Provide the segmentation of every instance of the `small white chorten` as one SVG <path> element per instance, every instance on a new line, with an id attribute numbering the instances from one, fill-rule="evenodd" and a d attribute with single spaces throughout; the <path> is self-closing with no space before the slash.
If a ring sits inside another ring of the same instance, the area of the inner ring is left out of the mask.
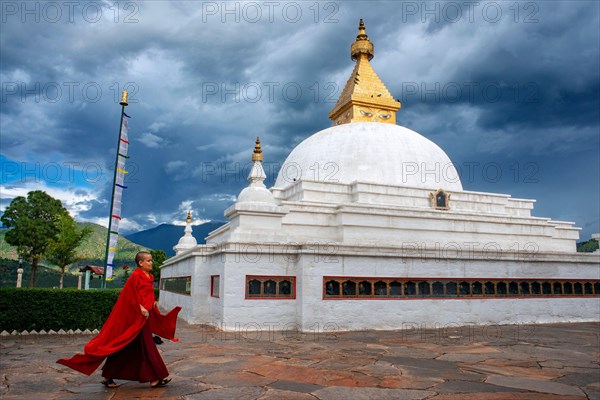
<path id="1" fill-rule="evenodd" d="M 225 217 L 229 220 L 228 240 L 238 240 L 248 242 L 254 242 L 262 240 L 281 242 L 287 240 L 287 236 L 281 232 L 282 217 L 288 213 L 288 209 L 279 205 L 270 190 L 268 190 L 263 182 L 267 178 L 262 164 L 263 156 L 259 137 L 257 137 L 252 157 L 253 165 L 248 177 L 249 185 L 240 192 L 235 203 L 224 212 Z M 225 235 L 219 241 L 225 240 Z"/>
<path id="2" fill-rule="evenodd" d="M 262 164 L 263 160 L 263 156 L 259 137 L 257 137 L 254 150 L 252 156 L 253 165 L 247 179 L 249 183 L 249 186 L 243 189 L 240 193 L 236 201 L 237 204 L 248 203 L 270 205 L 277 205 L 272 193 L 265 187 L 264 180 L 267 178 Z"/>
<path id="3" fill-rule="evenodd" d="M 177 245 L 173 247 L 173 248 L 177 255 L 183 252 L 193 248 L 197 246 L 197 242 L 192 233 L 193 231 L 191 226 L 192 220 L 190 211 L 188 211 L 186 222 L 186 226 L 184 230 L 184 236 L 181 237 Z"/>

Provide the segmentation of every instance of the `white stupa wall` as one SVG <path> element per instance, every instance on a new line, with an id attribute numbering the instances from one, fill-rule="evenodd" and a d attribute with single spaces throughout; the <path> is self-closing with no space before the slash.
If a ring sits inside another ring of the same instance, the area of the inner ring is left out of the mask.
<path id="1" fill-rule="evenodd" d="M 226 286 L 223 294 L 224 310 L 221 326 L 223 330 L 258 330 L 270 328 L 272 330 L 283 330 L 298 326 L 299 321 L 297 311 L 298 296 L 294 299 L 269 299 L 245 298 L 246 288 L 246 275 L 283 276 L 297 276 L 297 269 L 292 257 L 282 254 L 276 254 L 269 252 L 267 246 L 261 246 L 261 252 L 255 253 L 251 251 L 256 246 L 240 244 L 240 249 L 234 254 L 227 254 L 224 275 Z M 277 252 L 283 250 L 278 248 Z"/>
<path id="2" fill-rule="evenodd" d="M 195 315 L 197 309 L 205 299 L 203 298 L 194 298 L 194 297 L 166 291 L 161 288 L 159 298 L 159 303 L 162 310 L 169 310 L 176 306 L 183 307 L 178 316 L 191 323 L 196 323 L 199 321 Z M 192 276 L 192 294 L 199 291 L 194 287 L 199 281 L 195 265 L 199 262 L 196 257 L 190 257 L 182 258 L 180 257 L 178 262 L 167 268 L 161 267 L 161 280 L 174 277 L 179 277 Z"/>
<path id="3" fill-rule="evenodd" d="M 327 331 L 340 330 L 381 329 L 407 329 L 416 325 L 431 328 L 438 326 L 566 322 L 597 321 L 600 316 L 600 297 L 582 298 L 530 298 L 458 299 L 323 299 L 323 276 L 367 277 L 464 278 L 528 278 L 599 279 L 598 264 L 591 263 L 566 265 L 563 261 L 535 262 L 517 262 L 476 259 L 470 260 L 436 260 L 413 258 L 393 258 L 355 256 L 341 257 L 324 257 L 316 263 L 314 256 L 303 256 L 301 261 L 303 282 L 302 289 L 302 331 L 312 331 L 316 326 L 325 327 Z"/>
<path id="4" fill-rule="evenodd" d="M 588 322 L 599 321 L 597 316 L 600 311 L 600 301 L 596 299 L 568 298 L 546 298 L 542 299 L 508 299 L 442 300 L 420 299 L 401 301 L 390 307 L 389 301 L 376 299 L 361 301 L 348 300 L 344 303 L 339 301 L 330 301 L 317 309 L 319 313 L 314 313 L 316 305 L 304 304 L 305 317 L 302 321 L 302 330 L 308 332 L 314 331 L 316 327 L 323 327 L 321 331 L 382 330 L 411 329 L 415 327 L 426 328 L 473 325 L 499 325 L 545 323 Z"/>
<path id="5" fill-rule="evenodd" d="M 599 280 L 600 268 L 597 256 L 577 253 L 567 259 L 559 254 L 537 255 L 535 260 L 528 260 L 514 254 L 498 256 L 475 252 L 466 257 L 425 250 L 418 254 L 399 256 L 398 252 L 390 248 L 356 248 L 348 247 L 259 245 L 250 243 L 230 243 L 206 256 L 199 252 L 187 253 L 163 270 L 164 276 L 186 276 L 193 270 L 192 297 L 161 291 L 161 306 L 168 308 L 178 305 L 184 306 L 180 316 L 189 322 L 213 325 L 226 331 L 244 332 L 257 330 L 270 331 L 275 330 L 294 331 L 298 329 L 306 332 L 369 329 L 410 329 L 416 325 L 429 328 L 464 325 L 597 321 L 600 315 L 600 297 L 579 298 L 566 296 L 555 297 L 444 299 L 328 299 L 323 296 L 323 277 L 331 276 L 338 277 L 451 278 L 566 279 Z M 296 299 L 246 299 L 246 275 L 269 276 L 291 276 L 296 278 Z M 210 297 L 210 275 L 220 275 L 220 298 Z"/>
<path id="6" fill-rule="evenodd" d="M 203 257 L 199 266 L 198 271 L 199 280 L 203 282 L 197 286 L 201 297 L 207 298 L 206 305 L 203 310 L 199 310 L 196 317 L 204 323 L 214 326 L 220 326 L 222 322 L 223 318 L 225 300 L 224 291 L 229 286 L 225 284 L 225 257 L 221 254 L 216 254 Z M 219 297 L 215 297 L 211 296 L 211 276 L 219 275 Z"/>

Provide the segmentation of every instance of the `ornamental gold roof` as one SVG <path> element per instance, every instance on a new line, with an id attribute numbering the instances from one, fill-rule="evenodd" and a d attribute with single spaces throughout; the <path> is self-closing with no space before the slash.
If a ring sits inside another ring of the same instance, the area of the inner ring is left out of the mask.
<path id="1" fill-rule="evenodd" d="M 396 124 L 396 111 L 401 107 L 400 102 L 395 100 L 384 84 L 375 72 L 369 62 L 374 56 L 374 47 L 367 36 L 364 22 L 360 18 L 359 33 L 351 47 L 351 58 L 356 64 L 335 106 L 329 114 L 329 118 L 337 125 L 354 122 L 378 122 Z"/>

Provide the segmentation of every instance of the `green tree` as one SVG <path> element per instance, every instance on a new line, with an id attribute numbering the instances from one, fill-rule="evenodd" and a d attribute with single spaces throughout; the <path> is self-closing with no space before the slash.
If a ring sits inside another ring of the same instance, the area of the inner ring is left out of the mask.
<path id="1" fill-rule="evenodd" d="M 599 247 L 599 242 L 595 239 L 591 239 L 585 242 L 577 243 L 577 252 L 592 252 L 596 251 Z"/>
<path id="2" fill-rule="evenodd" d="M 85 238 L 91 235 L 92 231 L 88 226 L 80 230 L 71 215 L 59 215 L 55 222 L 58 232 L 56 236 L 49 243 L 44 254 L 46 260 L 53 264 L 57 265 L 61 271 L 59 283 L 59 289 L 63 288 L 64 275 L 66 267 L 81 259 L 77 253 L 76 249 L 82 242 Z"/>
<path id="3" fill-rule="evenodd" d="M 156 250 L 151 250 L 150 252 L 152 256 L 153 262 L 153 267 L 151 273 L 154 277 L 156 282 L 160 280 L 160 268 L 166 259 L 167 257 L 166 253 L 162 250 L 158 249 Z"/>
<path id="4" fill-rule="evenodd" d="M 58 234 L 58 229 L 55 223 L 57 217 L 61 215 L 68 215 L 67 211 L 59 200 L 53 198 L 43 191 L 29 191 L 27 198 L 20 196 L 13 199 L 0 218 L 1 223 L 9 229 L 6 233 L 5 239 L 7 243 L 17 247 L 18 255 L 28 259 L 31 264 L 30 288 L 35 287 L 37 266 L 49 243 Z"/>

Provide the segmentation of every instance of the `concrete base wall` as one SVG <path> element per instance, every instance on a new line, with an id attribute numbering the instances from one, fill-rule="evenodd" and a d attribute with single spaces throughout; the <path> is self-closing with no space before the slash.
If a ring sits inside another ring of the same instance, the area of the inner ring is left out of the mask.
<path id="1" fill-rule="evenodd" d="M 600 297 L 528 297 L 428 299 L 323 299 L 323 276 L 407 278 L 526 279 L 571 279 L 600 280 L 600 255 L 590 254 L 539 253 L 523 259 L 514 258 L 514 254 L 484 253 L 472 252 L 468 254 L 440 254 L 435 251 L 423 251 L 418 257 L 406 256 L 404 249 L 384 248 L 329 247 L 309 245 L 260 245 L 244 243 L 229 243 L 207 254 L 189 252 L 169 260 L 162 269 L 162 278 L 192 275 L 192 295 L 188 296 L 161 291 L 161 307 L 171 308 L 177 305 L 184 306 L 180 316 L 190 323 L 209 324 L 227 331 L 281 330 L 334 331 L 373 329 L 411 329 L 417 326 L 431 328 L 448 326 L 600 321 Z M 264 299 L 246 298 L 246 275 L 269 276 L 290 276 L 296 278 L 296 299 Z M 210 275 L 220 275 L 220 298 L 210 297 Z"/>

